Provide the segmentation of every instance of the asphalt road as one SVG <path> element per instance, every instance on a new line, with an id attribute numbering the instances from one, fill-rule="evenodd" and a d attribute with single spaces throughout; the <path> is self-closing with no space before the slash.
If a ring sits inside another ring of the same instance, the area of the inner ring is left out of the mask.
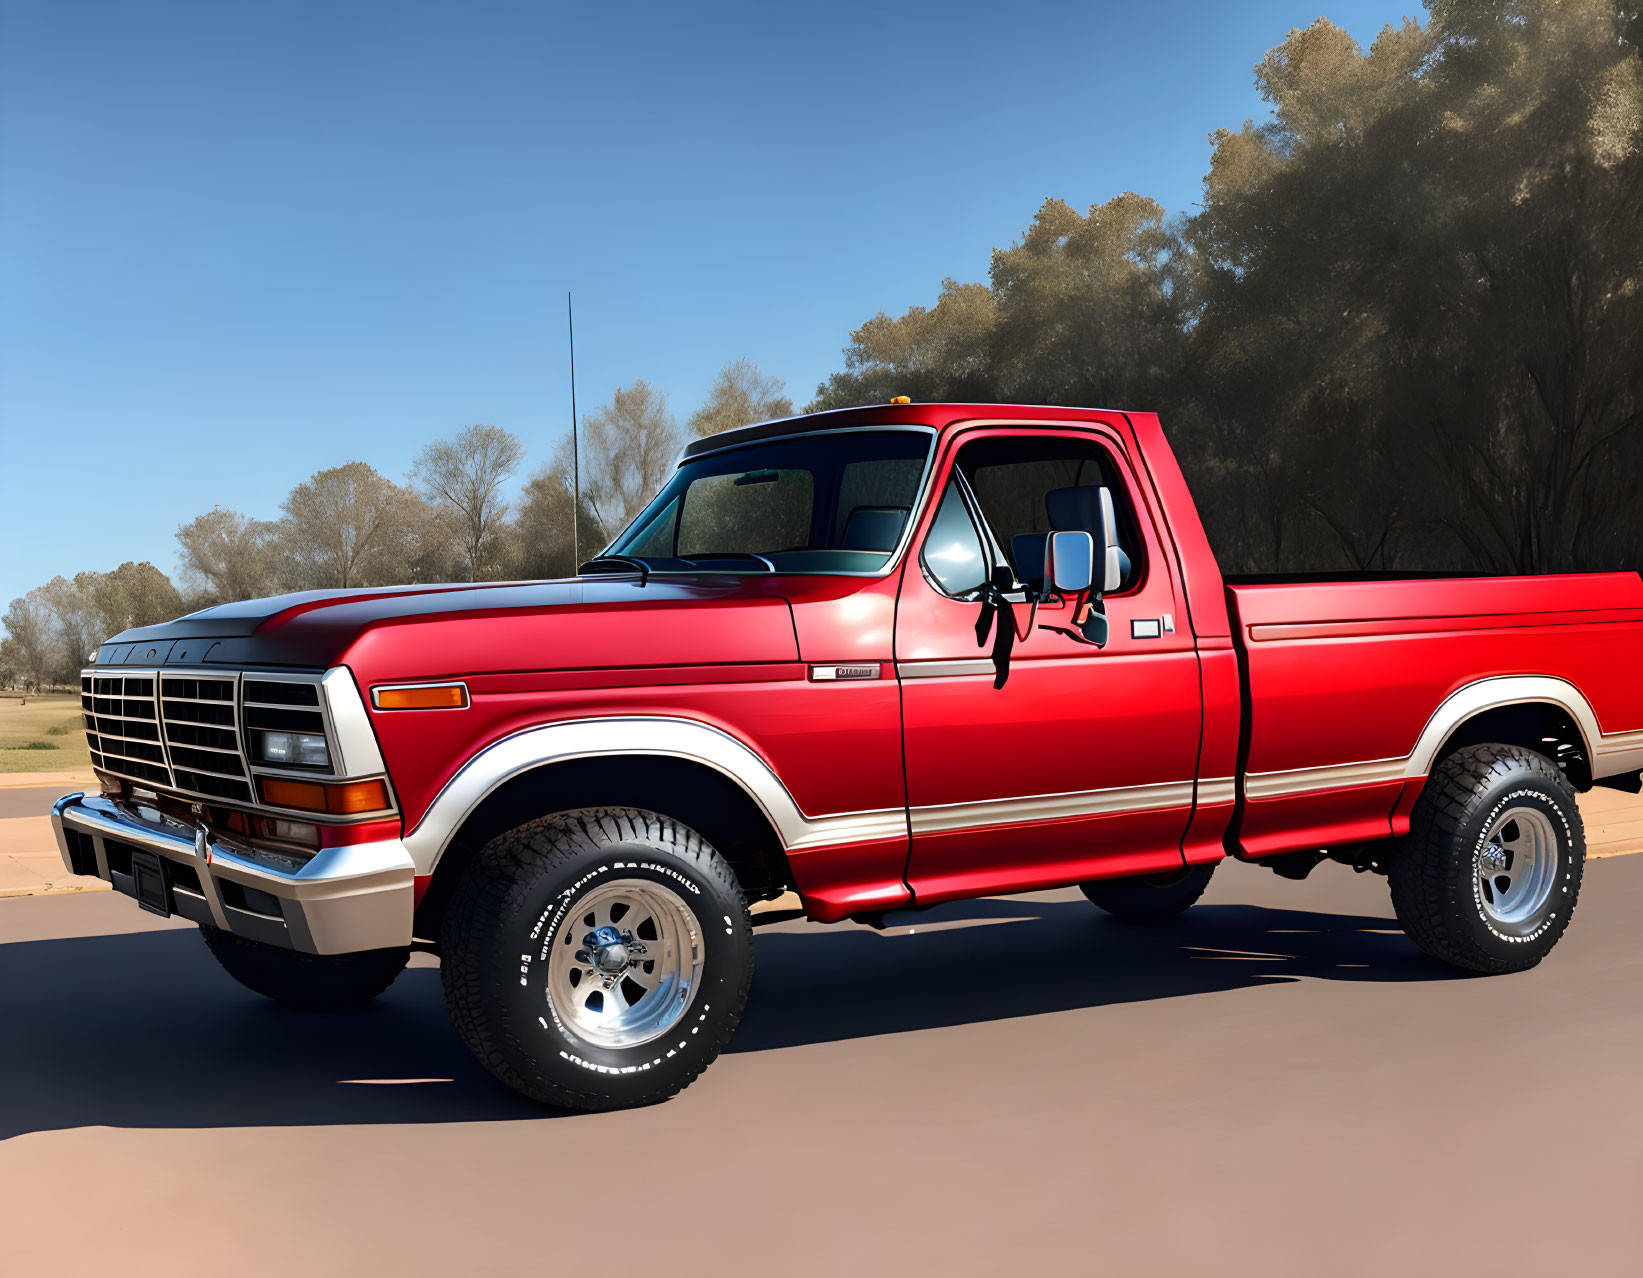
<path id="1" fill-rule="evenodd" d="M 114 1273 L 599 1275 L 1060 1273 L 1317 1275 L 1636 1274 L 1643 1263 L 1643 943 L 1643 855 L 1593 862 L 1571 935 L 1541 969 L 1509 978 L 1461 978 L 1425 958 L 1395 929 L 1382 881 L 1327 865 L 1299 885 L 1246 866 L 1224 867 L 1205 902 L 1171 929 L 1121 926 L 1068 892 L 942 908 L 912 935 L 794 924 L 761 931 L 753 999 L 733 1048 L 679 1100 L 645 1111 L 599 1116 L 552 1116 L 515 1099 L 471 1062 L 446 1023 L 432 966 L 415 966 L 368 1012 L 332 1018 L 289 1013 L 242 991 L 216 969 L 191 928 L 152 920 L 114 894 L 0 900 L 0 1268 L 9 1275 Z"/>

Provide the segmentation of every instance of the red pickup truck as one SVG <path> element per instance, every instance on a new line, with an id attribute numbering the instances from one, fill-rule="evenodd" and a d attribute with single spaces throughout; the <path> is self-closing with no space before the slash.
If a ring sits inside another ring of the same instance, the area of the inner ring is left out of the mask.
<path id="1" fill-rule="evenodd" d="M 690 1083 L 736 1029 L 753 974 L 752 926 L 790 891 L 811 920 L 884 922 L 947 900 L 1076 884 L 1099 908 L 1128 919 L 1163 920 L 1191 906 L 1223 859 L 1261 861 L 1296 879 L 1325 858 L 1388 875 L 1397 916 L 1418 946 L 1471 972 L 1512 972 L 1540 961 L 1567 928 L 1581 884 L 1584 842 L 1576 794 L 1598 783 L 1636 791 L 1643 762 L 1643 580 L 1635 573 L 1529 578 L 1223 579 L 1159 420 L 1148 414 L 1013 406 L 897 403 L 760 424 L 691 443 L 664 489 L 615 542 L 570 580 L 312 592 L 218 607 L 107 641 L 82 679 L 85 724 L 102 794 L 65 796 L 54 812 L 69 869 L 102 877 L 152 911 L 193 919 L 227 971 L 256 992 L 307 1007 L 346 1007 L 385 990 L 415 947 L 437 951 L 453 1020 L 482 1063 L 522 1094 L 591 1110 L 661 1101 Z"/>

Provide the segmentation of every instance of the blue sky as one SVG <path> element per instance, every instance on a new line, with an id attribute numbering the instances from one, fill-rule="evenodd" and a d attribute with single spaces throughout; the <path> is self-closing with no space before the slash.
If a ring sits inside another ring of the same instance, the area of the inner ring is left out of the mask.
<path id="1" fill-rule="evenodd" d="M 585 410 L 641 375 L 667 391 L 680 418 L 695 408 L 723 361 L 744 355 L 785 380 L 800 405 L 839 361 L 849 330 L 874 313 L 933 301 L 943 276 L 984 279 L 990 247 L 1014 240 L 1047 194 L 1081 207 L 1132 188 L 1185 212 L 1198 197 L 1212 129 L 1264 116 L 1250 68 L 1287 30 L 1325 14 L 1364 41 L 1418 6 L 1393 0 L 1152 0 L 1148 3 L 584 4 L 0 0 L 0 604 L 54 575 L 146 558 L 173 572 L 177 524 L 219 503 L 271 518 L 288 487 L 318 469 L 358 457 L 398 480 L 423 442 L 472 422 L 498 422 L 525 438 L 534 467 L 568 427 L 564 294 L 576 293 L 579 405 Z"/>

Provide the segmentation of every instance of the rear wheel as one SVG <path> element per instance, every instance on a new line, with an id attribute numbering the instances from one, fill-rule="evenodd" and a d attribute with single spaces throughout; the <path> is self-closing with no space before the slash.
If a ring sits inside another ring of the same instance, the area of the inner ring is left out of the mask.
<path id="1" fill-rule="evenodd" d="M 1096 880 L 1081 884 L 1080 889 L 1088 899 L 1108 914 L 1124 920 L 1138 922 L 1161 922 L 1175 917 L 1196 903 L 1206 889 L 1215 869 L 1215 862 L 1156 875 Z"/>
<path id="2" fill-rule="evenodd" d="M 665 816 L 629 809 L 591 809 L 543 818 L 503 834 L 484 847 L 463 871 L 442 926 L 442 979 L 452 1020 L 475 1056 L 501 1081 L 533 1099 L 565 1108 L 595 1110 L 644 1105 L 668 1099 L 695 1079 L 729 1041 L 745 1004 L 754 965 L 751 926 L 739 883 L 728 863 L 696 833 Z"/>
<path id="3" fill-rule="evenodd" d="M 1550 952 L 1566 930 L 1579 896 L 1585 851 L 1584 832 L 1574 790 L 1556 765 L 1540 754 L 1517 746 L 1485 744 L 1457 751 L 1434 769 L 1412 814 L 1410 834 L 1399 847 L 1388 869 L 1393 906 L 1408 936 L 1429 953 L 1459 968 L 1480 973 L 1501 973 L 1531 968 Z"/>
<path id="4" fill-rule="evenodd" d="M 383 949 L 336 955 L 312 955 L 246 939 L 209 925 L 200 926 L 205 945 L 228 973 L 244 987 L 283 1004 L 307 1010 L 335 1011 L 360 1007 L 386 990 L 408 964 L 408 948 Z"/>

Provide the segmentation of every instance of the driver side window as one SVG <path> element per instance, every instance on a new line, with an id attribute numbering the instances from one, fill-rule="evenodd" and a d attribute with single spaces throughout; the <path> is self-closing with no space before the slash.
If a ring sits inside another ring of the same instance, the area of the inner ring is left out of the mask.
<path id="1" fill-rule="evenodd" d="M 991 559 L 956 477 L 950 479 L 920 554 L 920 562 L 927 575 L 944 594 L 957 598 L 979 590 L 990 578 Z"/>

